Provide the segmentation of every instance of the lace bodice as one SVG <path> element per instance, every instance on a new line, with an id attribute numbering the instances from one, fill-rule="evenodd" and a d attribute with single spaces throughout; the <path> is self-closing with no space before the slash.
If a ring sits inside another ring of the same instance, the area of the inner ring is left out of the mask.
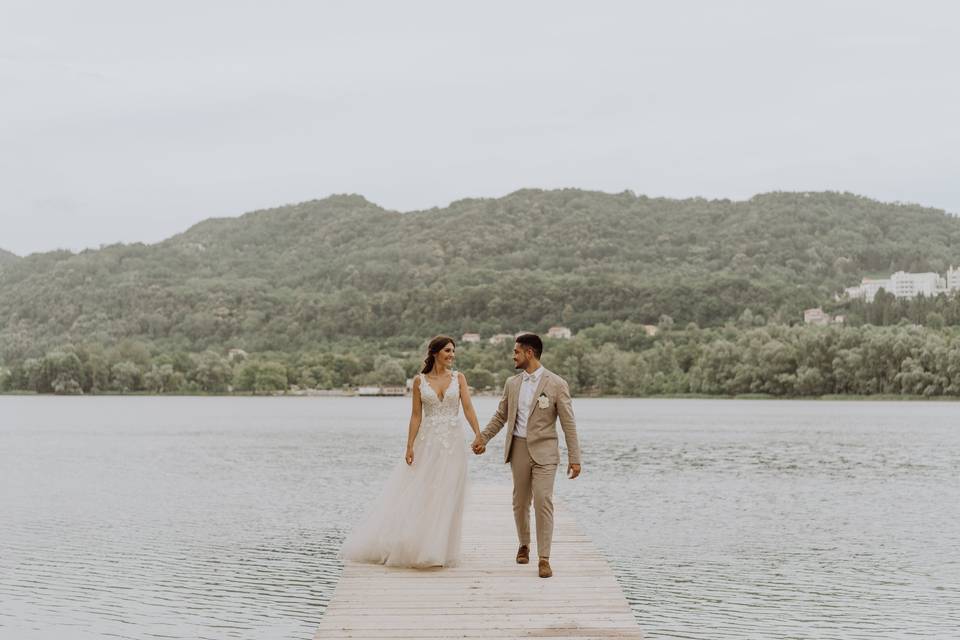
<path id="1" fill-rule="evenodd" d="M 460 446 L 464 444 L 459 419 L 460 396 L 459 389 L 459 377 L 455 371 L 451 371 L 451 380 L 441 399 L 429 382 L 425 374 L 421 374 L 420 391 L 423 410 L 421 425 L 416 439 L 428 446 L 437 445 L 449 450 L 454 446 Z"/>

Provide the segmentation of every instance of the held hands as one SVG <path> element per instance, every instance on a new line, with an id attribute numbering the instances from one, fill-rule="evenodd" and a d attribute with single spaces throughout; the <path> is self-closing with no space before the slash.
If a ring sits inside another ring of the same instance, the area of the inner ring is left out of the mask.
<path id="1" fill-rule="evenodd" d="M 476 455 L 482 455 L 485 451 L 485 443 L 480 435 L 477 435 L 475 439 L 471 445 L 471 448 Z"/>
<path id="2" fill-rule="evenodd" d="M 567 476 L 569 479 L 573 479 L 577 478 L 580 474 L 581 470 L 581 464 L 571 464 L 573 463 L 569 464 L 568 463 Z"/>

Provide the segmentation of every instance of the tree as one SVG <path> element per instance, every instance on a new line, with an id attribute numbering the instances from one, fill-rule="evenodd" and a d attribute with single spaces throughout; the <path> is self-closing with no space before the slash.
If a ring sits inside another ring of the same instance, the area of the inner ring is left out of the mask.
<path id="1" fill-rule="evenodd" d="M 137 391 L 142 389 L 142 375 L 140 370 L 134 362 L 124 361 L 115 364 L 111 367 L 112 379 L 112 384 L 114 388 L 123 392 Z"/>
<path id="2" fill-rule="evenodd" d="M 802 367 L 797 370 L 796 379 L 796 392 L 801 395 L 812 396 L 821 395 L 828 392 L 825 381 L 825 377 L 822 372 L 818 369 L 810 367 Z"/>
<path id="3" fill-rule="evenodd" d="M 260 367 L 260 363 L 256 361 L 246 360 L 239 368 L 236 372 L 233 378 L 234 387 L 238 390 L 245 391 L 254 391 L 256 386 L 256 380 Z"/>
<path id="4" fill-rule="evenodd" d="M 144 374 L 144 387 L 148 390 L 154 393 L 166 393 L 179 391 L 183 388 L 185 381 L 183 374 L 174 370 L 172 364 L 163 364 L 158 367 L 155 363 L 151 370 Z"/>
<path id="5" fill-rule="evenodd" d="M 475 388 L 481 390 L 486 390 L 494 387 L 495 381 L 493 373 L 485 368 L 479 367 L 474 367 L 468 371 L 465 375 L 467 382 Z"/>
<path id="6" fill-rule="evenodd" d="M 254 386 L 254 390 L 258 393 L 267 393 L 277 391 L 286 391 L 288 387 L 288 382 L 286 368 L 282 364 L 275 362 L 265 362 L 260 365 L 256 373 Z"/>
<path id="7" fill-rule="evenodd" d="M 402 365 L 392 358 L 386 357 L 379 357 L 373 373 L 373 382 L 377 384 L 389 386 L 403 386 L 406 382 L 406 374 Z"/>
<path id="8" fill-rule="evenodd" d="M 59 350 L 48 353 L 41 362 L 36 383 L 35 390 L 40 393 L 76 394 L 81 392 L 80 383 L 82 376 L 82 368 L 80 360 L 74 352 Z"/>
<path id="9" fill-rule="evenodd" d="M 209 350 L 193 358 L 194 368 L 191 378 L 197 385 L 200 390 L 207 392 L 221 392 L 226 391 L 232 376 L 232 371 L 227 361 L 215 352 Z"/>

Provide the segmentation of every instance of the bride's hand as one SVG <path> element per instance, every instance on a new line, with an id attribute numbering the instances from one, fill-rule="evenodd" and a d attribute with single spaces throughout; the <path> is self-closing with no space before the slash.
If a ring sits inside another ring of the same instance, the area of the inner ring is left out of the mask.
<path id="1" fill-rule="evenodd" d="M 409 446 L 406 451 L 405 458 L 406 463 L 409 465 L 413 464 L 414 456 L 413 449 Z"/>
<path id="2" fill-rule="evenodd" d="M 471 445 L 471 448 L 475 454 L 479 455 L 485 452 L 485 443 L 479 433 Z"/>

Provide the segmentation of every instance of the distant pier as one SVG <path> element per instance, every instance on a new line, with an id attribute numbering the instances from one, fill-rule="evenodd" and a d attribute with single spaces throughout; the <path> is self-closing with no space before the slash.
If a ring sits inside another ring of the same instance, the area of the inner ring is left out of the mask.
<path id="1" fill-rule="evenodd" d="M 417 570 L 348 563 L 314 638 L 320 639 L 351 638 L 385 639 L 504 638 L 602 639 L 617 638 L 642 639 L 641 632 L 610 566 L 588 538 L 579 531 L 569 510 L 558 499 L 551 563 L 555 577 L 544 579 L 538 578 L 535 543 L 531 549 L 531 564 L 516 565 L 517 542 L 511 507 L 511 486 L 473 486 L 466 508 L 462 564 L 456 568 Z"/>

